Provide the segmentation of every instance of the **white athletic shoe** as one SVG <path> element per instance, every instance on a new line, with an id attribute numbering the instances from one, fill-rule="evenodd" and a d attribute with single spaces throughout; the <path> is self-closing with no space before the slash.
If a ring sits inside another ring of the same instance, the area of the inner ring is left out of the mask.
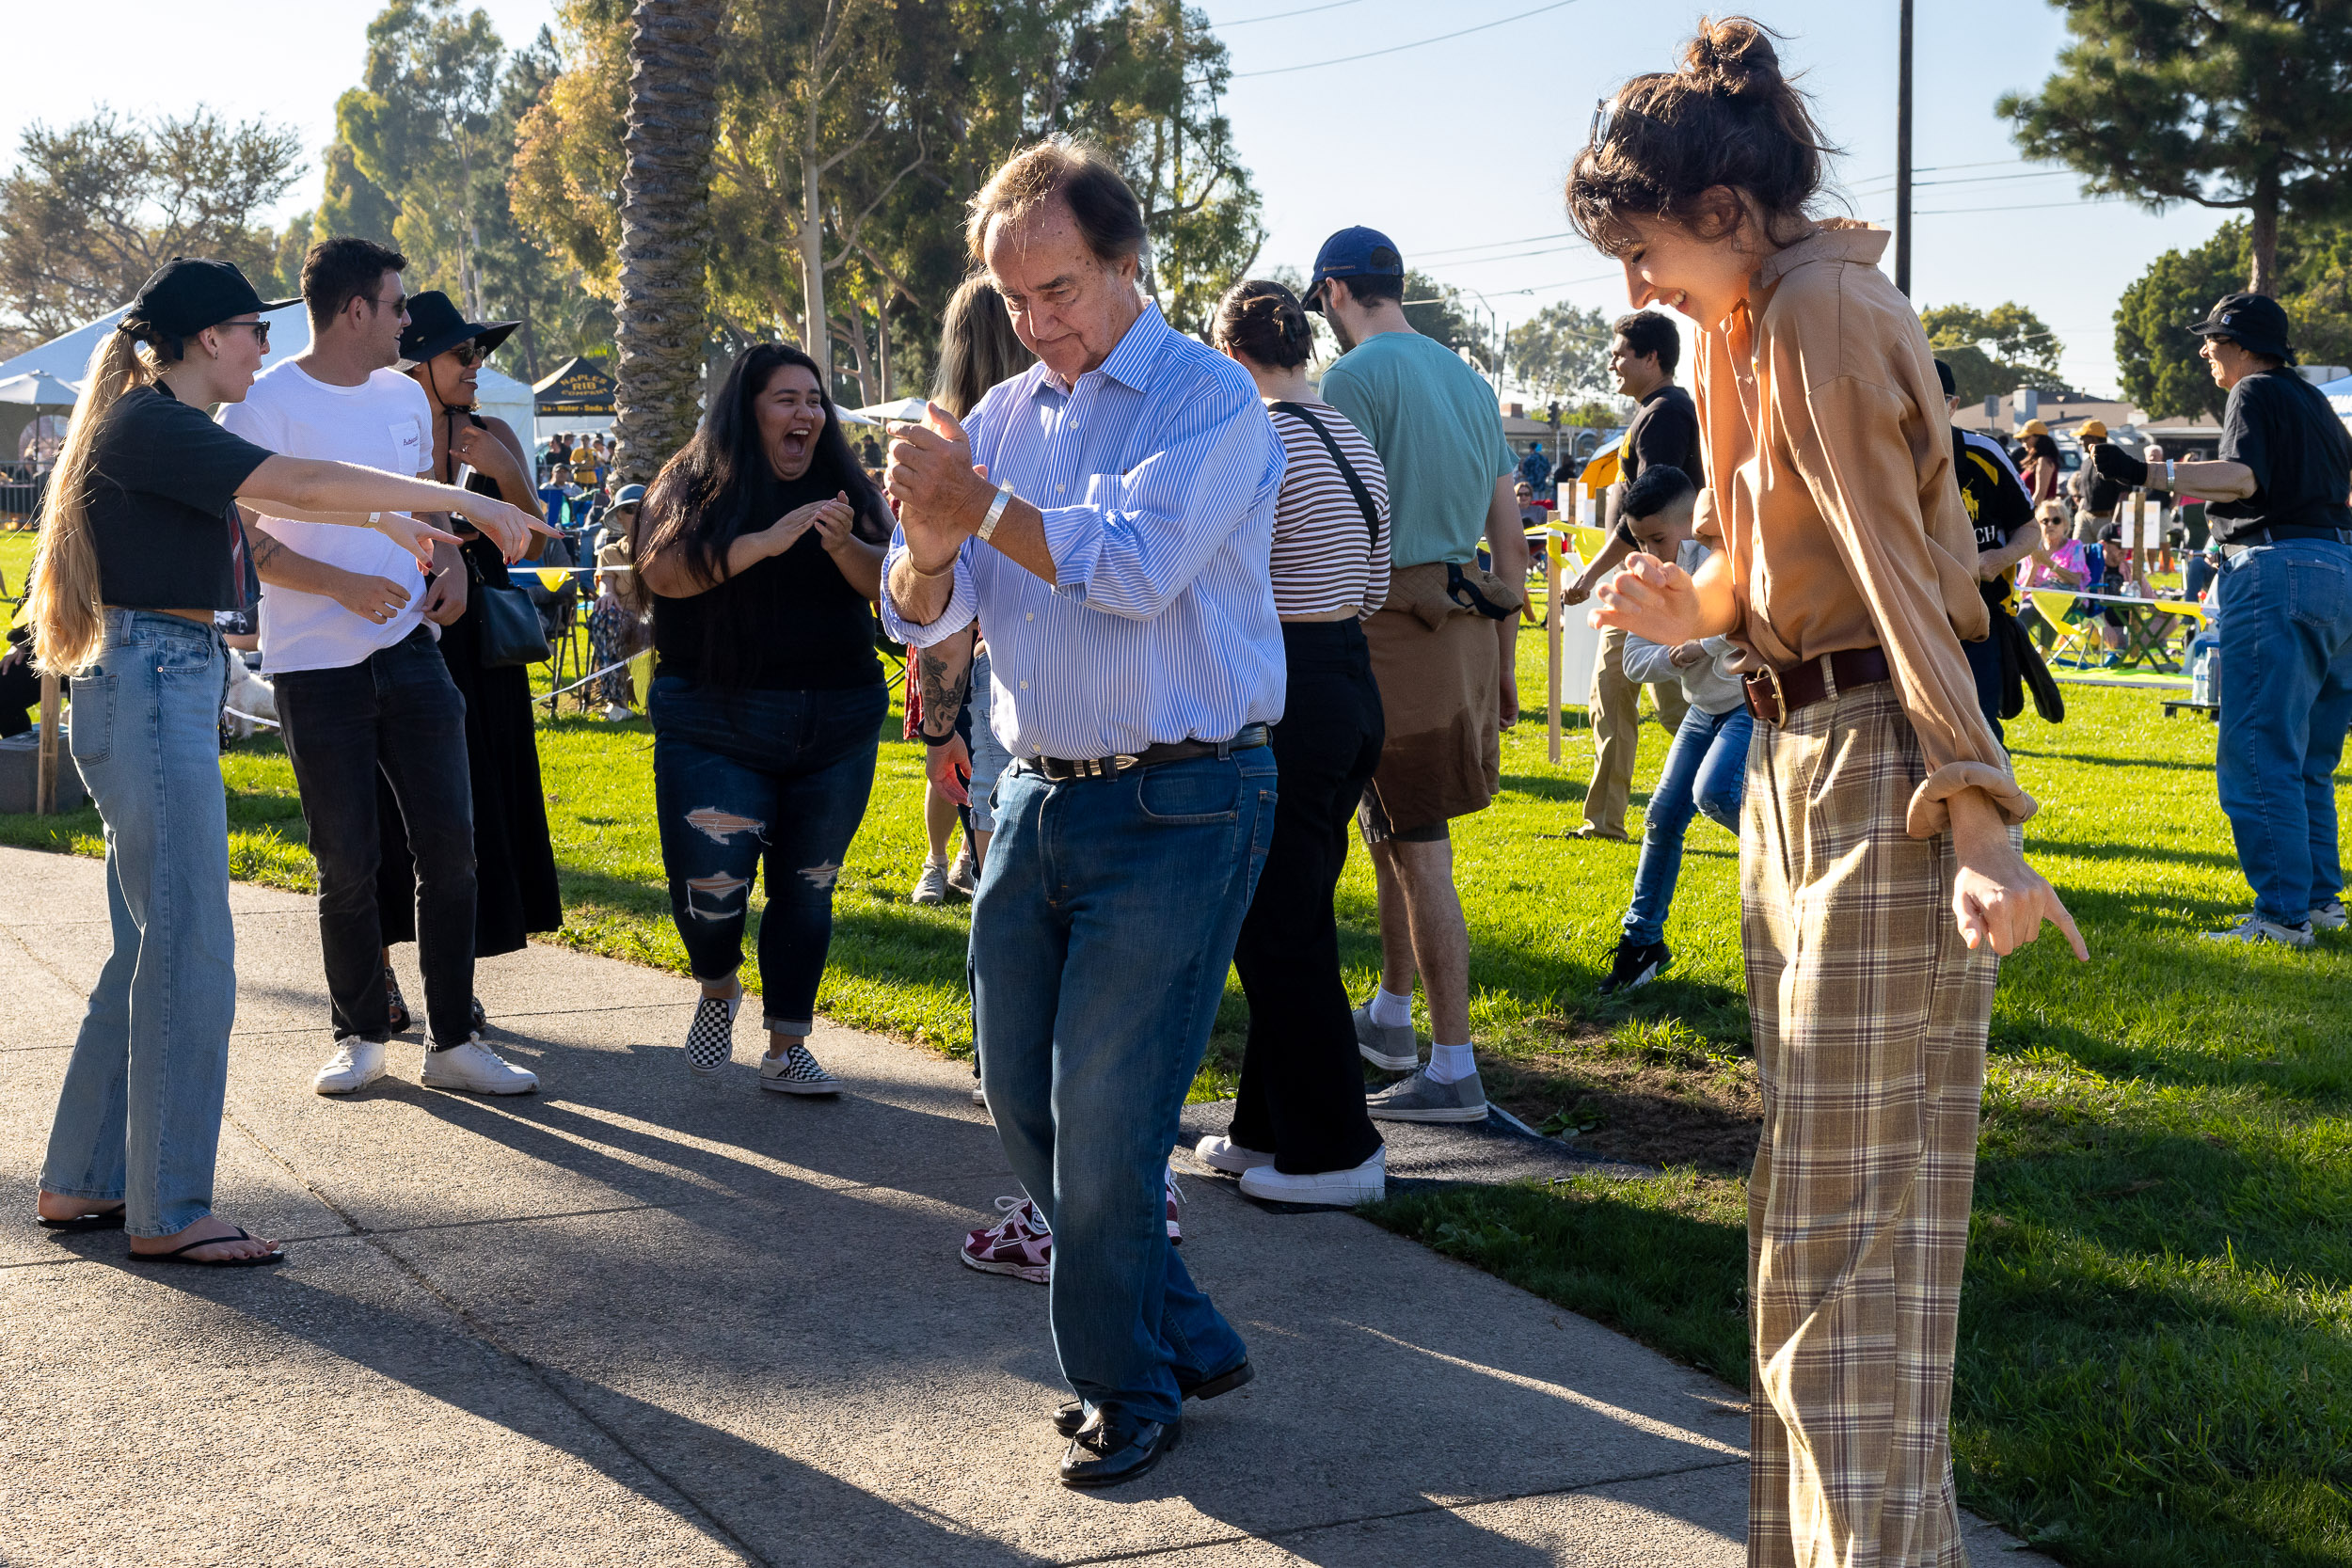
<path id="1" fill-rule="evenodd" d="M 605 721 L 612 723 L 625 722 L 634 717 L 633 711 L 626 705 L 616 704 L 608 705 L 602 716 Z"/>
<path id="2" fill-rule="evenodd" d="M 2344 929 L 2347 922 L 2344 906 L 2340 899 L 2333 899 L 2325 905 L 2314 907 L 2307 914 L 2308 923 L 2315 929 Z"/>
<path id="3" fill-rule="evenodd" d="M 948 866 L 945 862 L 926 861 L 911 896 L 912 902 L 920 905 L 937 906 L 945 902 L 948 889 Z"/>
<path id="4" fill-rule="evenodd" d="M 1345 1170 L 1298 1175 L 1279 1173 L 1270 1164 L 1243 1172 L 1239 1186 L 1245 1195 L 1263 1200 L 1307 1205 L 1347 1207 L 1381 1200 L 1385 1196 L 1385 1148 L 1381 1148 L 1360 1165 Z"/>
<path id="5" fill-rule="evenodd" d="M 480 1035 L 473 1035 L 465 1043 L 443 1051 L 427 1050 L 420 1081 L 426 1086 L 496 1095 L 512 1095 L 534 1091 L 538 1084 L 536 1073 L 509 1065 L 481 1042 Z"/>
<path id="6" fill-rule="evenodd" d="M 1230 1174 L 1238 1175 L 1260 1166 L 1271 1166 L 1275 1158 L 1274 1154 L 1243 1147 L 1223 1136 L 1208 1136 L 1199 1141 L 1194 1149 L 1195 1157 L 1210 1168 Z"/>
<path id="7" fill-rule="evenodd" d="M 2250 911 L 2226 930 L 2202 932 L 2203 940 L 2254 944 L 2267 942 L 2298 948 L 2308 948 L 2313 945 L 2314 938 L 2311 924 L 2291 926 L 2268 920 Z"/>
<path id="8" fill-rule="evenodd" d="M 369 1042 L 356 1037 L 344 1040 L 314 1077 L 313 1090 L 320 1095 L 352 1094 L 386 1075 L 385 1042 Z"/>

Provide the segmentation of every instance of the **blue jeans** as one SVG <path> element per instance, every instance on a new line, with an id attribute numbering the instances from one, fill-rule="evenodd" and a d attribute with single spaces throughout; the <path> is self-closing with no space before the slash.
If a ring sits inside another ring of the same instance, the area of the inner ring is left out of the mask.
<path id="1" fill-rule="evenodd" d="M 834 690 L 767 690 L 707 686 L 664 675 L 653 681 L 647 709 L 656 733 L 654 762 L 658 817 L 674 917 L 696 979 L 721 980 L 738 970 L 752 886 L 765 863 L 768 903 L 756 940 L 766 1028 L 793 1036 L 809 1034 L 831 939 L 834 884 L 868 800 L 888 696 L 881 684 Z"/>
<path id="2" fill-rule="evenodd" d="M 236 995 L 228 852 L 218 724 L 228 669 L 226 649 L 214 627 L 156 612 L 107 609 L 100 658 L 72 684 L 71 753 L 103 816 L 113 950 L 100 974 L 67 1069 L 40 1179 L 43 1189 L 61 1196 L 125 1203 L 125 1228 L 137 1237 L 172 1235 L 209 1214 Z"/>
<path id="3" fill-rule="evenodd" d="M 997 782 L 995 830 L 976 898 L 972 927 L 976 1018 L 986 1096 L 1013 1169 L 1055 1233 L 1050 1317 L 1063 1374 L 1089 1406 L 1115 1402 L 1146 1420 L 1174 1421 L 1181 1408 L 1177 1375 L 1217 1375 L 1246 1357 L 1242 1340 L 1196 1285 L 1166 1235 L 1162 1174 L 1221 998 L 1236 941 L 1274 831 L 1278 771 L 1270 747 L 1136 769 L 1121 777 L 1053 783 L 1018 765 Z"/>
<path id="4" fill-rule="evenodd" d="M 1692 706 L 1675 736 L 1645 815 L 1645 826 L 1632 901 L 1622 921 L 1624 934 L 1638 944 L 1660 942 L 1681 866 L 1685 832 L 1694 812 L 1701 812 L 1737 836 L 1753 719 L 1742 705 L 1717 715 Z"/>
<path id="5" fill-rule="evenodd" d="M 2343 885 L 2333 778 L 2352 719 L 2352 548 L 2331 541 L 2297 540 L 2248 548 L 2226 561 L 2218 587 L 2222 665 L 2229 690 L 2220 716 L 2217 783 L 2220 804 L 2230 818 L 2243 872 L 2254 890 L 2256 913 L 2266 920 L 2300 925 L 2311 910 L 2338 897 Z"/>

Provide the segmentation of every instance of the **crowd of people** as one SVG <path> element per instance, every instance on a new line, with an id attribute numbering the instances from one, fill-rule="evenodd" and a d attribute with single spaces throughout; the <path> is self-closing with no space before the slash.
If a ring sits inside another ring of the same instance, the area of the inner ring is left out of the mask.
<path id="1" fill-rule="evenodd" d="M 1250 1383 L 1249 1348 L 1184 1262 L 1168 1159 L 1231 969 L 1251 1013 L 1233 1123 L 1194 1152 L 1258 1198 L 1350 1206 L 1387 1190 L 1381 1123 L 1485 1120 L 1451 829 L 1497 795 L 1529 563 L 1522 493 L 1535 485 L 1485 381 L 1405 317 L 1403 254 L 1373 228 L 1330 236 L 1303 293 L 1254 279 L 1222 298 L 1206 342 L 1173 329 L 1143 293 L 1144 211 L 1103 152 L 1056 137 L 1015 155 L 975 196 L 930 409 L 894 434 L 880 483 L 858 459 L 817 360 L 780 342 L 739 354 L 691 440 L 644 488 L 615 491 L 596 561 L 612 640 L 650 615 L 654 795 L 672 911 L 698 991 L 679 1044 L 684 1069 L 712 1075 L 732 1060 L 752 894 L 759 886 L 760 1088 L 803 1097 L 841 1091 L 809 1048 L 839 873 L 867 805 L 889 698 L 875 629 L 909 649 L 908 729 L 924 743 L 931 839 L 917 897 L 972 889 L 968 969 L 978 1087 L 1023 1191 L 961 1245 L 974 1268 L 1040 1279 L 1070 1401 L 1054 1411 L 1064 1484 L 1111 1487 L 1148 1473 L 1179 1442 L 1184 1405 Z M 2037 445 L 2023 468 L 1949 428 L 1950 391 L 1868 226 L 1818 216 L 1827 149 L 1760 27 L 1708 23 L 1677 69 L 1637 77 L 1602 103 L 1565 189 L 1569 220 L 1628 279 L 1612 363 L 1637 404 L 1606 553 L 1567 590 L 1607 639 L 1592 698 L 1601 750 L 1581 832 L 1620 839 L 1645 688 L 1674 732 L 1607 988 L 1638 986 L 1667 964 L 1663 925 L 1694 816 L 1739 832 L 1750 1010 L 1766 1115 L 1751 1183 L 1752 1561 L 1959 1562 L 1946 1417 L 1995 959 L 2072 918 L 2021 851 L 2033 811 L 2000 738 L 2026 634 L 2010 626 L 2013 566 L 2084 573 Z M 114 946 L 72 1056 L 40 1181 L 43 1226 L 127 1229 L 134 1258 L 227 1268 L 276 1262 L 285 1251 L 211 1212 L 234 981 L 223 789 L 212 736 L 228 655 L 214 615 L 253 604 L 311 838 L 335 1050 L 315 1087 L 344 1095 L 380 1077 L 405 1014 L 386 948 L 419 941 L 427 1085 L 501 1095 L 537 1085 L 485 1043 L 472 966 L 559 923 L 508 567 L 560 536 L 517 434 L 474 412 L 470 374 L 513 324 L 469 323 L 440 294 L 405 295 L 397 253 L 348 237 L 315 245 L 302 271 L 312 346 L 263 374 L 267 303 L 228 264 L 178 260 L 156 274 L 98 351 L 61 457 L 32 607 L 36 655 L 72 682 L 72 752 L 104 816 Z M 2258 899 L 2239 936 L 2288 941 L 2340 907 L 2330 778 L 2352 706 L 2346 443 L 2318 432 L 2269 302 L 2233 297 L 2201 329 L 2232 408 L 2220 463 L 2151 466 L 2102 449 L 2092 470 L 2112 484 L 2192 489 L 2229 519 L 2220 585 L 2236 695 L 2224 718 L 2221 787 Z M 1376 878 L 1381 974 L 1361 1003 L 1343 988 L 1332 898 L 1354 832 Z M 1691 391 L 1677 385 L 1681 339 L 1656 304 L 1699 324 Z M 583 487 L 605 477 L 562 440 L 548 454 Z M 1314 313 L 1343 352 L 1311 381 Z M 971 827 L 965 865 L 945 853 L 958 813 Z"/>

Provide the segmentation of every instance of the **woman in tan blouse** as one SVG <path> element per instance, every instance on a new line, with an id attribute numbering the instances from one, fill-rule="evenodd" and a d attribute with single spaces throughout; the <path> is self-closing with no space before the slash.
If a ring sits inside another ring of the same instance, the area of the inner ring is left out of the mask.
<path id="1" fill-rule="evenodd" d="M 1593 620 L 1666 643 L 1727 632 L 1740 648 L 1755 724 L 1741 836 L 1742 930 L 1764 1118 L 1751 1187 L 1750 1290 L 1754 1377 L 1750 1561 L 1769 1568 L 1833 1560 L 1870 1568 L 1963 1563 L 1947 1450 L 1950 1372 L 1995 961 L 2054 920 L 2085 957 L 2070 916 L 2022 856 L 2017 826 L 2035 811 L 1979 712 L 1961 642 L 1989 631 L 1932 358 L 1914 309 L 1878 269 L 1884 231 L 1811 215 L 1829 150 L 1760 26 L 1738 18 L 1704 24 L 1678 71 L 1637 78 L 1601 106 L 1567 184 L 1571 221 L 1625 266 L 1632 306 L 1665 304 L 1699 323 L 1696 387 L 1708 477 L 1698 530 L 1723 546 L 1695 574 L 1640 556 L 1601 594 Z"/>

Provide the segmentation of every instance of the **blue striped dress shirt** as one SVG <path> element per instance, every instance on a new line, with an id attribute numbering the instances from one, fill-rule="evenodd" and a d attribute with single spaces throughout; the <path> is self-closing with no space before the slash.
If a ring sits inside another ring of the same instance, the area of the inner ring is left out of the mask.
<path id="1" fill-rule="evenodd" d="M 934 644 L 979 619 L 990 650 L 993 731 L 1013 757 L 1098 758 L 1188 739 L 1224 740 L 1250 722 L 1279 720 L 1285 694 L 1285 656 L 1267 571 L 1276 499 L 1284 474 L 1285 455 L 1253 382 L 1234 361 L 1170 327 L 1149 303 L 1104 363 L 1063 387 L 1041 364 L 989 391 L 965 423 L 975 461 L 1040 510 L 1058 583 L 1050 586 L 989 546 L 969 539 L 961 546 L 948 608 L 929 626 L 908 625 L 882 594 L 883 623 L 892 637 L 918 648 Z M 887 553 L 884 579 L 907 547 L 900 530 Z"/>

